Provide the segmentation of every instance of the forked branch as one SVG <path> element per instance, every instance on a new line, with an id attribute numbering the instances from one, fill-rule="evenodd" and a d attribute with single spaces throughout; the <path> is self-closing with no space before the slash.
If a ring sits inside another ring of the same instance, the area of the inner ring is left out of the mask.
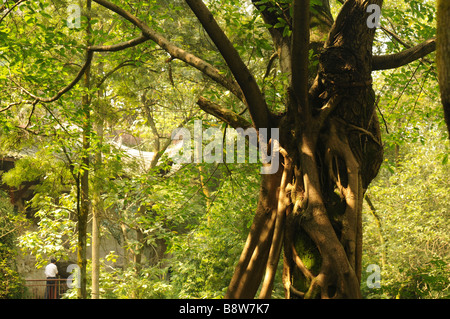
<path id="1" fill-rule="evenodd" d="M 13 79 L 12 81 L 18 85 L 21 90 L 35 100 L 33 103 L 36 102 L 49 103 L 53 102 L 57 100 L 64 94 L 73 88 L 80 80 L 90 65 L 93 57 L 93 51 L 88 50 L 85 62 L 81 69 L 79 71 L 75 78 L 69 84 L 59 91 L 52 97 L 46 98 L 40 97 L 30 92 L 21 86 L 16 82 Z"/>
<path id="2" fill-rule="evenodd" d="M 256 128 L 270 128 L 270 114 L 264 97 L 254 77 L 242 60 L 239 54 L 229 39 L 214 18 L 212 14 L 206 6 L 201 0 L 185 0 L 199 20 L 203 27 L 219 50 L 243 92 L 248 107 L 253 121 Z"/>
<path id="3" fill-rule="evenodd" d="M 199 97 L 197 103 L 201 109 L 207 113 L 212 115 L 228 124 L 234 128 L 241 128 L 245 129 L 251 126 L 251 123 L 244 118 L 230 110 L 222 107 L 219 105 L 210 101 L 203 97 Z"/>
<path id="4" fill-rule="evenodd" d="M 144 43 L 144 42 L 149 40 L 148 36 L 142 35 L 134 39 L 120 43 L 113 45 L 104 45 L 90 46 L 87 50 L 98 52 L 113 52 L 118 51 Z"/>
<path id="5" fill-rule="evenodd" d="M 241 100 L 244 101 L 245 99 L 241 89 L 235 81 L 222 75 L 219 71 L 210 64 L 190 53 L 176 46 L 164 37 L 150 28 L 142 21 L 121 7 L 106 0 L 92 0 L 95 2 L 118 14 L 140 29 L 145 37 L 147 37 L 156 43 L 174 58 L 179 59 L 192 66 L 200 71 L 230 91 Z"/>

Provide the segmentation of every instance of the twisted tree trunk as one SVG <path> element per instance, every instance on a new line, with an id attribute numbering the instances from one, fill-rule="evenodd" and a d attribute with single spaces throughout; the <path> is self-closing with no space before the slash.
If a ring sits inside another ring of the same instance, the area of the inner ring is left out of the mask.
<path id="1" fill-rule="evenodd" d="M 359 284 L 361 276 L 362 234 L 361 213 L 364 193 L 369 183 L 376 175 L 382 161 L 382 150 L 380 132 L 375 107 L 375 96 L 371 85 L 372 59 L 371 49 L 374 33 L 367 25 L 368 14 L 365 10 L 369 4 L 381 5 L 381 0 L 365 1 L 361 0 L 347 1 L 330 30 L 326 43 L 310 42 L 308 31 L 310 27 L 308 10 L 310 1 L 294 1 L 292 24 L 292 40 L 288 41 L 277 29 L 270 29 L 286 72 L 292 75 L 285 115 L 273 120 L 279 129 L 282 160 L 279 172 L 271 176 L 263 176 L 259 204 L 254 223 L 227 293 L 228 298 L 254 298 L 265 272 L 259 298 L 271 297 L 274 273 L 280 252 L 284 246 L 284 268 L 283 281 L 287 298 L 361 298 Z M 316 33 L 323 33 L 331 18 L 327 0 L 323 2 L 310 21 L 324 21 L 311 38 L 320 38 Z M 308 47 L 320 55 L 318 71 L 311 68 L 308 60 L 309 52 Z M 262 13 L 268 24 L 278 18 L 267 7 Z"/>

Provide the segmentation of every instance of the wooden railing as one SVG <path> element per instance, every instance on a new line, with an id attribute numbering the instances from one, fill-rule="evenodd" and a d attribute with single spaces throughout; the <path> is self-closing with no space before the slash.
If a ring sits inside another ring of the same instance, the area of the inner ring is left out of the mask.
<path id="1" fill-rule="evenodd" d="M 51 283 L 47 284 L 47 279 L 27 279 L 25 285 L 27 288 L 24 298 L 29 299 L 60 299 L 62 295 L 66 292 L 68 288 L 67 283 L 67 279 L 51 279 Z"/>

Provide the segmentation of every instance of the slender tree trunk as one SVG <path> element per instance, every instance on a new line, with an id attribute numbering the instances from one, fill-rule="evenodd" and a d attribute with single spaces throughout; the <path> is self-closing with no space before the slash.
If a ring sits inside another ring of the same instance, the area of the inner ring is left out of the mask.
<path id="1" fill-rule="evenodd" d="M 78 219 L 78 236 L 77 259 L 80 270 L 80 276 L 81 280 L 80 287 L 78 291 L 78 298 L 84 299 L 87 297 L 86 288 L 86 271 L 87 261 L 86 257 L 87 243 L 87 224 L 90 206 L 89 193 L 89 167 L 90 163 L 88 151 L 90 144 L 90 116 L 89 97 L 85 96 L 83 98 L 84 119 L 83 132 L 83 151 L 80 181 L 80 193 L 81 201 Z M 89 74 L 87 71 L 85 84 L 89 84 Z"/>
<path id="2" fill-rule="evenodd" d="M 94 194 L 98 192 L 93 191 L 93 196 L 92 233 L 92 238 L 91 242 L 92 248 L 92 275 L 91 273 L 92 280 L 92 286 L 91 299 L 99 299 L 100 295 L 99 288 L 100 266 L 99 261 L 100 233 L 99 229 L 100 225 L 101 203 L 98 199 L 99 199 L 99 194 Z"/>
<path id="3" fill-rule="evenodd" d="M 386 243 L 383 235 L 381 219 L 377 212 L 377 211 L 374 205 L 368 195 L 365 195 L 364 198 L 366 201 L 370 209 L 370 212 L 373 216 L 378 229 L 379 234 L 379 238 L 381 249 L 381 264 L 382 268 L 384 268 L 386 264 L 387 257 L 386 256 Z"/>
<path id="4" fill-rule="evenodd" d="M 87 299 L 87 292 L 86 288 L 87 284 L 87 260 L 86 256 L 87 246 L 87 224 L 90 206 L 89 191 L 89 175 L 90 161 L 89 156 L 91 129 L 90 104 L 90 97 L 88 92 L 85 92 L 82 97 L 82 105 L 84 117 L 83 122 L 83 139 L 82 146 L 83 146 L 81 162 L 80 189 L 80 209 L 78 219 L 78 235 L 77 258 L 77 262 L 80 269 L 80 287 L 77 292 L 77 297 L 80 299 Z M 83 85 L 86 90 L 90 90 L 90 65 L 84 75 Z M 91 28 L 89 22 L 86 30 L 87 44 L 90 45 Z M 90 19 L 91 1 L 87 0 L 87 6 L 88 22 Z"/>
<path id="5" fill-rule="evenodd" d="M 100 228 L 101 218 L 103 211 L 103 202 L 101 198 L 102 185 L 103 181 L 102 174 L 102 149 L 104 125 L 103 116 L 101 110 L 103 90 L 100 89 L 98 93 L 99 96 L 95 122 L 95 128 L 97 140 L 97 150 L 95 154 L 94 175 L 92 194 L 92 244 L 92 291 L 91 295 L 92 299 L 98 299 L 100 296 L 99 288 L 100 266 L 100 257 L 99 253 L 100 243 Z"/>

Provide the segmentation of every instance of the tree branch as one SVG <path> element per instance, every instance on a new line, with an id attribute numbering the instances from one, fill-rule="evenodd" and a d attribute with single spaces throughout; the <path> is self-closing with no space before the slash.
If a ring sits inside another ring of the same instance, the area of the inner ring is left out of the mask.
<path id="1" fill-rule="evenodd" d="M 19 5 L 23 2 L 27 0 L 18 0 L 20 1 L 15 1 L 16 3 L 10 8 L 8 10 L 0 19 L 0 24 L 6 16 L 11 13 L 14 8 Z M 0 9 L 0 11 L 3 11 L 5 9 L 6 5 L 3 5 Z"/>
<path id="2" fill-rule="evenodd" d="M 57 93 L 55 96 L 49 98 L 45 98 L 37 96 L 27 90 L 21 86 L 13 80 L 12 81 L 18 85 L 20 89 L 28 95 L 35 99 L 35 103 L 37 101 L 44 103 L 49 103 L 53 102 L 57 100 L 64 94 L 73 88 L 79 81 L 90 65 L 93 57 L 93 51 L 88 50 L 86 60 L 84 64 L 72 82 L 65 87 L 59 91 Z"/>
<path id="3" fill-rule="evenodd" d="M 32 101 L 22 101 L 18 102 L 15 102 L 11 103 L 5 107 L 1 109 L 0 108 L 0 113 L 1 113 L 8 110 L 9 109 L 14 106 L 17 105 L 23 104 L 23 103 L 27 104 L 31 104 L 34 102 Z"/>
<path id="4" fill-rule="evenodd" d="M 181 60 L 197 69 L 230 91 L 241 100 L 245 100 L 244 96 L 240 88 L 235 81 L 220 74 L 220 72 L 210 64 L 190 53 L 176 46 L 164 37 L 148 27 L 145 23 L 122 8 L 106 0 L 93 0 L 93 1 L 118 14 L 140 29 L 144 35 L 156 43 L 173 57 Z"/>
<path id="5" fill-rule="evenodd" d="M 107 79 L 109 77 L 114 73 L 121 68 L 128 66 L 135 66 L 135 64 L 133 60 L 126 60 L 117 65 L 117 66 L 106 74 L 105 75 L 105 76 L 100 79 L 96 85 L 97 88 L 99 88 Z"/>
<path id="6" fill-rule="evenodd" d="M 241 58 L 239 54 L 231 42 L 220 27 L 207 7 L 201 0 L 185 0 L 198 19 L 220 52 L 242 90 L 254 124 L 258 128 L 266 128 L 270 127 L 271 118 L 269 110 L 263 95 L 255 79 Z"/>
<path id="7" fill-rule="evenodd" d="M 235 113 L 216 104 L 208 100 L 203 97 L 199 97 L 197 103 L 201 109 L 207 113 L 212 115 L 223 121 L 229 125 L 234 128 L 241 128 L 245 129 L 251 127 L 251 123 L 250 123 L 244 118 Z"/>
<path id="8" fill-rule="evenodd" d="M 279 55 L 278 52 L 275 52 L 270 58 L 267 66 L 265 75 L 263 76 L 263 80 L 265 80 L 269 75 L 272 69 L 273 64 L 276 58 L 278 58 Z"/>
<path id="9" fill-rule="evenodd" d="M 373 56 L 373 63 L 372 70 L 383 70 L 397 68 L 407 64 L 424 57 L 432 52 L 436 50 L 436 37 L 429 39 L 414 47 L 408 49 L 399 53 L 387 55 L 377 56 Z"/>
<path id="10" fill-rule="evenodd" d="M 92 46 L 88 47 L 88 50 L 96 52 L 108 52 L 106 51 L 113 52 L 118 51 L 131 47 L 138 45 L 150 39 L 146 36 L 141 34 L 141 36 L 131 40 L 120 43 L 113 45 L 102 45 Z"/>
<path id="11" fill-rule="evenodd" d="M 79 71 L 74 79 L 65 87 L 59 91 L 52 97 L 48 98 L 40 97 L 30 92 L 24 88 L 18 83 L 12 79 L 11 79 L 21 90 L 34 99 L 34 101 L 28 101 L 16 102 L 9 104 L 6 108 L 0 109 L 0 113 L 5 111 L 15 105 L 23 103 L 29 103 L 33 105 L 33 111 L 35 106 L 38 102 L 45 103 L 49 103 L 53 102 L 57 100 L 64 94 L 73 88 L 80 80 L 86 71 L 89 67 L 91 63 L 93 58 L 94 52 L 119 51 L 130 47 L 135 46 L 148 40 L 148 38 L 144 35 L 137 38 L 117 44 L 113 45 L 101 46 L 89 46 L 87 49 L 86 58 L 85 62 Z M 105 79 L 118 69 L 123 66 L 130 65 L 129 61 L 123 62 L 117 67 L 103 78 L 98 85 L 99 87 Z M 45 108 L 51 113 L 47 107 Z M 54 115 L 53 117 L 58 121 Z M 30 114 L 30 118 L 33 113 Z M 27 126 L 30 124 L 28 122 Z"/>

